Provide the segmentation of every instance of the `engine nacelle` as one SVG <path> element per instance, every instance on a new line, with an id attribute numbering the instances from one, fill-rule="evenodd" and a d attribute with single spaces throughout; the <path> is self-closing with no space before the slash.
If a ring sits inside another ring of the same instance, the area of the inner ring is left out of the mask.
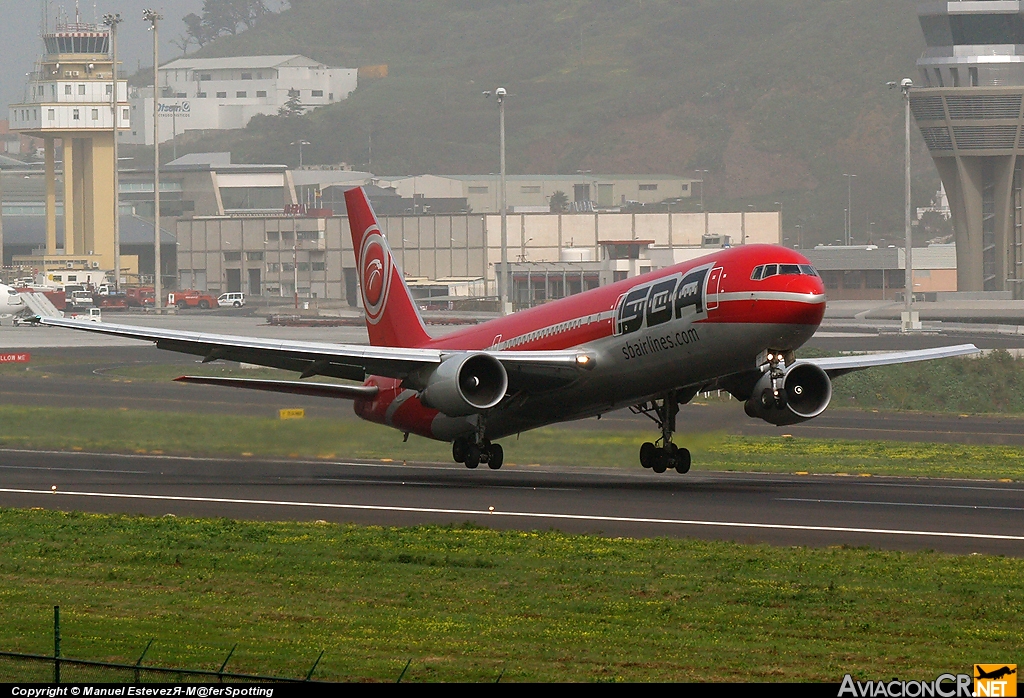
<path id="1" fill-rule="evenodd" d="M 811 419 L 819 415 L 828 407 L 832 394 L 831 382 L 825 371 L 815 365 L 807 363 L 796 363 L 787 369 L 784 375 L 782 388 L 777 399 L 774 393 L 769 373 L 765 373 L 757 383 L 750 397 L 746 402 L 744 407 L 747 415 L 780 426 L 794 424 Z"/>
<path id="2" fill-rule="evenodd" d="M 480 413 L 497 405 L 507 393 L 508 377 L 503 365 L 498 360 L 487 354 L 465 354 L 447 359 L 427 378 L 426 387 L 420 395 L 420 402 L 449 416 L 456 417 Z"/>

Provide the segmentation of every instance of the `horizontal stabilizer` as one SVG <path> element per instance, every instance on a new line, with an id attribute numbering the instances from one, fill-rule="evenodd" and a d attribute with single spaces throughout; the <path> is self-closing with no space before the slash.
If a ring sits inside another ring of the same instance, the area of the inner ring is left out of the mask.
<path id="1" fill-rule="evenodd" d="M 182 376 L 175 379 L 176 382 L 211 385 L 322 397 L 345 399 L 370 399 L 377 395 L 379 389 L 375 386 L 314 383 L 295 381 L 261 380 L 219 377 L 187 376 Z"/>

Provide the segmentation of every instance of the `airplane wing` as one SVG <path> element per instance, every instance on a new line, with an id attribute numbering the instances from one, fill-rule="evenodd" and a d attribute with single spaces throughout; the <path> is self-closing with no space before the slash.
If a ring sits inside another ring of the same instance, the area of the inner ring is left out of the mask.
<path id="1" fill-rule="evenodd" d="M 874 367 L 976 354 L 981 352 L 974 344 L 963 344 L 946 347 L 898 352 L 833 357 L 797 359 L 796 364 L 813 364 L 824 370 L 831 379 L 856 371 Z M 759 368 L 721 377 L 706 384 L 695 386 L 697 391 L 721 389 L 729 392 L 739 400 L 744 401 L 749 398 L 754 387 L 764 374 Z"/>
<path id="2" fill-rule="evenodd" d="M 981 351 L 972 343 L 952 346 L 910 351 L 823 358 L 799 359 L 797 363 L 811 363 L 822 369 L 832 378 L 855 371 L 873 367 L 977 354 Z"/>
<path id="3" fill-rule="evenodd" d="M 172 330 L 62 318 L 40 317 L 36 321 L 45 325 L 154 342 L 158 348 L 201 356 L 207 361 L 223 359 L 299 372 L 303 378 L 319 375 L 361 381 L 369 374 L 406 380 L 420 369 L 439 365 L 449 357 L 466 352 L 442 349 L 381 347 L 267 339 Z M 527 392 L 547 390 L 577 379 L 583 371 L 594 366 L 594 356 L 585 350 L 537 351 L 485 351 L 501 362 L 509 376 L 510 387 Z"/>

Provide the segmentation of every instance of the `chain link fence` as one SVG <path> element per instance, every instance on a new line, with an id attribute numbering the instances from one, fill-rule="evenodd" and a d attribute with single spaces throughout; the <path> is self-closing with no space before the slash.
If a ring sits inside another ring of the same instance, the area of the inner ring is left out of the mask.
<path id="1" fill-rule="evenodd" d="M 273 682 L 318 683 L 310 678 L 291 678 L 267 676 L 220 671 L 133 665 L 11 652 L 0 652 L 0 683 L 63 683 L 76 684 L 109 683 L 125 684 L 138 683 L 186 683 L 237 682 L 256 683 Z"/>

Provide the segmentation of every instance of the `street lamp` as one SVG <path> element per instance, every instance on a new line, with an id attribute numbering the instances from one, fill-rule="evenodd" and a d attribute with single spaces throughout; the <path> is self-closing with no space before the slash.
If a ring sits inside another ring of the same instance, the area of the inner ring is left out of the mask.
<path id="1" fill-rule="evenodd" d="M 103 24 L 109 28 L 112 57 L 112 84 L 111 91 L 112 127 L 113 144 L 112 146 L 113 158 L 113 240 L 114 248 L 113 257 L 115 272 L 114 286 L 116 292 L 120 292 L 120 237 L 119 214 L 119 168 L 118 145 L 118 100 L 117 77 L 118 65 L 117 42 L 117 27 L 123 20 L 119 13 L 108 13 L 103 16 Z"/>
<path id="2" fill-rule="evenodd" d="M 803 250 L 802 234 L 802 230 L 803 226 L 799 224 L 794 226 L 797 231 L 797 247 Z"/>
<path id="3" fill-rule="evenodd" d="M 912 240 L 911 215 L 911 182 L 910 159 L 910 92 L 913 86 L 912 79 L 904 78 L 898 84 L 893 81 L 886 83 L 890 89 L 899 87 L 903 95 L 905 106 L 905 222 L 905 308 L 902 325 L 904 331 L 917 328 L 919 324 L 912 309 L 913 291 Z"/>
<path id="4" fill-rule="evenodd" d="M 779 201 L 775 201 L 774 205 L 778 206 L 779 216 L 779 228 L 780 238 L 783 237 L 784 228 L 783 221 L 783 203 Z"/>
<path id="5" fill-rule="evenodd" d="M 506 316 L 510 311 L 508 282 L 510 277 L 508 267 L 507 230 L 507 208 L 505 126 L 505 110 L 504 103 L 507 96 L 507 90 L 501 86 L 494 90 L 493 94 L 496 98 L 499 110 L 500 172 L 501 181 L 500 185 L 501 245 L 501 274 L 497 280 L 502 314 Z M 492 91 L 484 91 L 483 95 L 488 98 L 492 96 Z"/>
<path id="6" fill-rule="evenodd" d="M 845 224 L 846 231 L 845 235 L 846 241 L 846 245 L 852 245 L 852 221 L 853 217 L 852 212 L 852 179 L 856 177 L 856 174 L 848 174 L 844 173 L 843 176 L 847 178 L 848 188 L 848 203 Z"/>
<path id="7" fill-rule="evenodd" d="M 704 210 L 704 199 L 705 177 L 709 174 L 709 170 L 704 169 L 700 169 L 695 171 L 700 177 L 699 181 L 701 186 L 700 198 L 700 202 L 701 212 L 705 211 Z"/>
<path id="8" fill-rule="evenodd" d="M 154 297 L 154 309 L 161 309 L 162 303 L 160 212 L 159 167 L 160 163 L 159 146 L 159 82 L 158 78 L 159 62 L 158 48 L 159 44 L 158 33 L 158 23 L 164 17 L 153 9 L 146 9 L 143 13 L 144 21 L 150 22 L 153 35 L 153 76 L 154 80 L 153 97 L 154 170 L 154 233 L 155 237 Z"/>
<path id="9" fill-rule="evenodd" d="M 312 144 L 308 141 L 300 140 L 299 141 L 291 142 L 290 145 L 297 145 L 299 150 L 299 162 L 298 166 L 300 170 L 303 166 L 303 146 Z"/>

